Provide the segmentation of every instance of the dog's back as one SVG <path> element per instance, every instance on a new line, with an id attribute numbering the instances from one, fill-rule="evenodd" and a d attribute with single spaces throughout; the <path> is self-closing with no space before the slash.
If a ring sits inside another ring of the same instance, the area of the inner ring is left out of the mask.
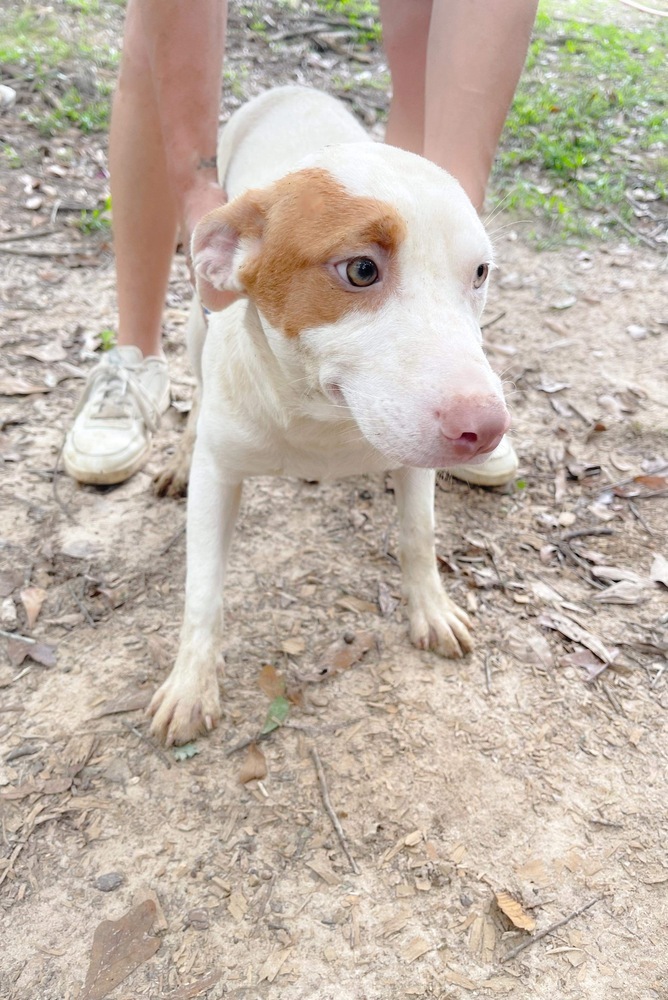
<path id="1" fill-rule="evenodd" d="M 316 90 L 295 86 L 286 86 L 269 91 L 252 100 L 233 115 L 223 130 L 218 150 L 218 166 L 220 181 L 231 200 L 250 188 L 266 186 L 296 167 L 305 157 L 333 143 L 370 142 L 370 137 L 356 120 L 336 99 Z"/>

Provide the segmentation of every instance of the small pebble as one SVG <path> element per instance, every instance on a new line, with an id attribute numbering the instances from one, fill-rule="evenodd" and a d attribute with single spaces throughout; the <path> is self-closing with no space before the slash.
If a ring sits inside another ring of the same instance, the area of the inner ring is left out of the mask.
<path id="1" fill-rule="evenodd" d="M 124 880 L 124 876 L 118 872 L 110 872 L 99 876 L 95 881 L 94 885 L 97 889 L 103 892 L 110 892 L 115 890 L 123 884 Z"/>
<path id="2" fill-rule="evenodd" d="M 18 628 L 18 618 L 15 604 L 11 597 L 7 597 L 0 606 L 0 626 L 7 631 L 16 631 Z"/>
<path id="3" fill-rule="evenodd" d="M 17 94 L 13 88 L 7 85 L 0 85 L 0 110 L 6 110 L 13 106 L 16 100 Z"/>
<path id="4" fill-rule="evenodd" d="M 197 908 L 190 911 L 189 912 L 186 917 L 186 925 L 192 927 L 196 930 L 207 930 L 209 927 L 209 916 L 208 911 L 204 908 Z"/>

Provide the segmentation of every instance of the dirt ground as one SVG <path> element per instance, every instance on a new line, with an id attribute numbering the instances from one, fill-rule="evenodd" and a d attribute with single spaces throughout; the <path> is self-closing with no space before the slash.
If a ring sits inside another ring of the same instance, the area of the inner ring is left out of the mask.
<path id="1" fill-rule="evenodd" d="M 438 555 L 449 593 L 476 618 L 477 649 L 464 662 L 444 661 L 409 646 L 399 596 L 392 483 L 382 477 L 323 484 L 258 479 L 247 487 L 233 552 L 228 591 L 224 715 L 220 727 L 181 761 L 152 743 L 142 708 L 172 665 L 182 613 L 185 503 L 154 498 L 150 480 L 176 445 L 192 387 L 182 340 L 189 290 L 182 263 L 176 263 L 165 320 L 175 403 L 160 428 L 149 467 L 118 489 L 81 488 L 52 471 L 101 330 L 115 325 L 113 274 L 106 234 L 82 235 L 64 207 L 52 225 L 54 203 L 93 203 L 105 186 L 103 150 L 71 133 L 41 144 L 17 115 L 2 128 L 32 159 L 30 167 L 0 174 L 0 279 L 1 362 L 0 603 L 0 997 L 20 1000 L 104 997 L 124 970 L 112 997 L 367 1000 L 509 996 L 557 1000 L 658 1000 L 668 997 L 667 715 L 668 711 L 666 513 L 668 454 L 666 270 L 661 255 L 619 243 L 540 254 L 510 219 L 492 219 L 499 263 L 485 319 L 489 358 L 508 380 L 521 477 L 512 488 L 487 492 L 453 481 L 437 491 Z M 253 68 L 243 86 L 253 94 L 275 78 L 322 82 L 333 74 L 321 61 L 351 62 L 297 37 L 279 72 L 234 14 L 230 58 Z M 262 780 L 239 782 L 250 750 L 236 747 L 260 732 L 281 678 L 294 698 L 286 721 L 258 743 L 268 771 Z M 350 631 L 372 648 L 349 669 L 321 680 L 322 651 Z M 117 952 L 100 959 L 114 922 L 133 911 L 116 934 Z M 27 176 L 38 180 L 39 209 L 27 210 Z M 31 227 L 56 229 L 45 237 L 8 242 Z M 323 791 L 340 821 L 350 859 L 335 832 Z M 364 93 L 358 108 L 373 128 L 377 115 Z M 226 113 L 244 96 L 226 95 Z M 118 13 L 108 29 L 117 42 Z"/>

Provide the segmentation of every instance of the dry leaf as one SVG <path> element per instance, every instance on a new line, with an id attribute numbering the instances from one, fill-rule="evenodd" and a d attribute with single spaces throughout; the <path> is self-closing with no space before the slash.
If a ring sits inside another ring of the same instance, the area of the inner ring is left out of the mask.
<path id="1" fill-rule="evenodd" d="M 369 612 L 376 613 L 378 609 L 377 605 L 353 595 L 345 595 L 335 601 L 337 606 L 342 607 L 343 609 L 358 613 L 364 613 Z"/>
<path id="2" fill-rule="evenodd" d="M 118 920 L 105 920 L 100 923 L 94 933 L 90 964 L 81 1000 L 102 1000 L 135 969 L 154 955 L 161 946 L 161 938 L 150 935 L 156 909 L 153 900 L 145 900 Z"/>
<path id="3" fill-rule="evenodd" d="M 335 642 L 328 646 L 317 662 L 314 675 L 309 675 L 308 680 L 322 681 L 350 668 L 362 658 L 376 643 L 376 636 L 370 632 L 361 632 L 359 633 L 346 633 L 344 638 Z"/>
<path id="4" fill-rule="evenodd" d="M 28 628 L 32 629 L 36 621 L 43 603 L 47 595 L 47 591 L 41 587 L 33 586 L 24 589 L 20 592 L 20 596 L 26 615 Z"/>
<path id="5" fill-rule="evenodd" d="M 151 693 L 147 691 L 135 690 L 120 695 L 115 698 L 105 701 L 92 718 L 101 718 L 110 715 L 136 711 L 146 708 L 151 698 Z"/>
<path id="6" fill-rule="evenodd" d="M 654 554 L 649 577 L 651 581 L 663 584 L 666 587 L 668 587 L 668 560 L 661 554 L 656 553 Z"/>
<path id="7" fill-rule="evenodd" d="M 52 387 L 41 384 L 37 385 L 29 382 L 25 378 L 17 377 L 13 378 L 8 376 L 0 377 L 0 395 L 11 396 L 50 392 Z"/>
<path id="8" fill-rule="evenodd" d="M 607 664 L 612 663 L 618 654 L 618 649 L 609 650 L 598 637 L 581 626 L 573 620 L 561 615 L 544 613 L 539 616 L 538 623 L 546 628 L 558 631 L 567 638 L 588 648 L 601 660 Z"/>
<path id="9" fill-rule="evenodd" d="M 646 487 L 650 491 L 661 490 L 668 488 L 668 478 L 664 476 L 654 475 L 641 475 L 634 477 L 634 482 Z"/>
<path id="10" fill-rule="evenodd" d="M 272 665 L 266 664 L 261 669 L 258 684 L 263 693 L 271 700 L 284 695 L 286 686 L 285 679 L 281 673 Z"/>
<path id="11" fill-rule="evenodd" d="M 630 581 L 636 583 L 642 583 L 644 579 L 632 570 L 605 565 L 596 565 L 591 568 L 591 573 L 596 577 L 603 580 L 608 580 L 616 582 L 621 581 Z"/>
<path id="12" fill-rule="evenodd" d="M 502 911 L 511 921 L 515 927 L 531 932 L 535 929 L 536 925 L 535 918 L 527 913 L 519 902 L 507 892 L 503 891 L 495 894 L 497 904 Z"/>
<path id="13" fill-rule="evenodd" d="M 14 666 L 19 666 L 27 657 L 40 664 L 47 667 L 54 667 L 57 661 L 56 646 L 45 643 L 36 642 L 20 635 L 15 635 L 6 642 L 6 650 L 9 661 Z"/>
<path id="14" fill-rule="evenodd" d="M 255 780 L 261 780 L 266 777 L 268 770 L 265 756 L 258 746 L 253 742 L 248 748 L 246 757 L 242 765 L 239 776 L 240 783 L 245 784 L 250 781 Z"/>
<path id="15" fill-rule="evenodd" d="M 378 602 L 381 613 L 383 617 L 388 618 L 392 616 L 398 605 L 398 600 L 392 596 L 390 589 L 386 583 L 381 580 L 378 585 Z"/>
<path id="16" fill-rule="evenodd" d="M 547 870 L 545 863 L 540 859 L 531 859 L 516 870 L 519 876 L 542 887 L 548 886 L 551 883 L 552 879 Z"/>
<path id="17" fill-rule="evenodd" d="M 649 595 L 646 587 L 644 583 L 630 580 L 621 580 L 593 596 L 593 600 L 599 603 L 603 603 L 629 605 L 634 605 L 648 599 Z"/>
<path id="18" fill-rule="evenodd" d="M 34 359 L 46 364 L 50 364 L 62 361 L 67 358 L 67 352 L 60 342 L 55 340 L 50 343 L 39 345 L 27 345 L 19 348 L 16 352 L 17 354 Z"/>

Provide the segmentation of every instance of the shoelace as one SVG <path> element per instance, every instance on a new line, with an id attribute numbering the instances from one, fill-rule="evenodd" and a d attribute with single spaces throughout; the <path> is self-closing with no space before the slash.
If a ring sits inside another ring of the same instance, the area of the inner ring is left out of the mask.
<path id="1" fill-rule="evenodd" d="M 131 416 L 133 404 L 137 407 L 149 430 L 154 432 L 159 424 L 160 412 L 137 377 L 128 369 L 120 365 L 109 363 L 101 366 L 91 374 L 88 384 L 74 413 L 74 420 L 94 394 L 99 392 L 100 398 L 93 412 L 94 417 L 102 419 L 116 419 Z"/>

